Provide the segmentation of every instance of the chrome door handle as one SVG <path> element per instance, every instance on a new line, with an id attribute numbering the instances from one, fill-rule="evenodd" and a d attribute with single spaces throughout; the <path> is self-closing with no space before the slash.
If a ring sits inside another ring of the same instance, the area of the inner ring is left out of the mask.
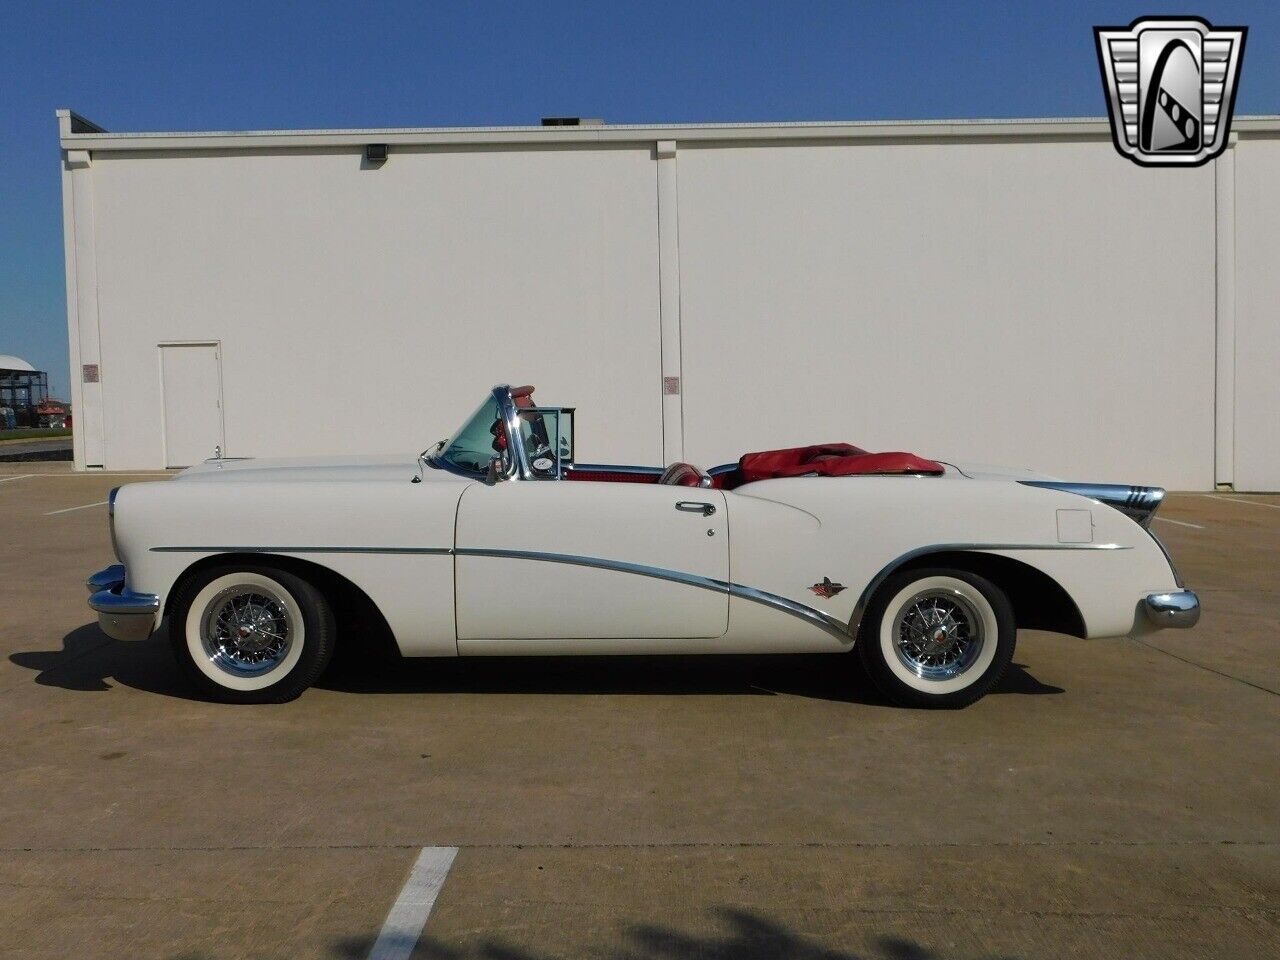
<path id="1" fill-rule="evenodd" d="M 713 504 L 704 502 L 680 501 L 675 504 L 675 509 L 681 511 L 698 513 L 705 517 L 715 514 L 716 508 Z"/>

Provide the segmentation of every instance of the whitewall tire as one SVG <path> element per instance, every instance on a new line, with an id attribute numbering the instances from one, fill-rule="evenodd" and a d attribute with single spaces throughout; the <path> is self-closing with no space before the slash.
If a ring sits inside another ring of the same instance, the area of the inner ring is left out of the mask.
<path id="1" fill-rule="evenodd" d="M 915 569 L 892 575 L 876 592 L 861 626 L 857 645 L 863 662 L 876 686 L 893 701 L 906 706 L 955 708 L 966 706 L 984 695 L 999 682 L 1012 658 L 1017 635 L 1012 605 L 1003 591 L 993 582 L 967 571 L 944 569 Z"/>
<path id="2" fill-rule="evenodd" d="M 335 630 L 333 615 L 323 595 L 309 582 L 289 572 L 264 566 L 218 566 L 200 571 L 180 584 L 169 613 L 169 635 L 176 657 L 197 686 L 211 698 L 238 703 L 281 702 L 295 698 L 315 681 L 331 657 Z"/>

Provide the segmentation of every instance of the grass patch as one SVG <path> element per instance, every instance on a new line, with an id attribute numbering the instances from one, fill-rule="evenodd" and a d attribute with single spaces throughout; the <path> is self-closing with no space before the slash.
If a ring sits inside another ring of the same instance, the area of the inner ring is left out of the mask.
<path id="1" fill-rule="evenodd" d="M 0 430 L 0 440 L 37 439 L 55 437 L 71 437 L 71 430 L 63 428 L 48 428 L 46 429 L 26 429 Z"/>

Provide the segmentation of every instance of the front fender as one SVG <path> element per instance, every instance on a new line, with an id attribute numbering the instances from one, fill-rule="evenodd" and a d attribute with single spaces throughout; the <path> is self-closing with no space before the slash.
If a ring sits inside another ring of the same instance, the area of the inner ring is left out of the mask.
<path id="1" fill-rule="evenodd" d="M 270 554 L 293 557 L 330 569 L 358 586 L 382 612 L 403 655 L 456 655 L 452 550 L 457 501 L 467 484 L 413 484 L 403 480 L 193 483 L 169 481 L 122 486 L 115 500 L 116 547 L 127 571 L 127 588 L 156 596 L 165 610 L 173 589 L 193 563 L 221 554 Z"/>

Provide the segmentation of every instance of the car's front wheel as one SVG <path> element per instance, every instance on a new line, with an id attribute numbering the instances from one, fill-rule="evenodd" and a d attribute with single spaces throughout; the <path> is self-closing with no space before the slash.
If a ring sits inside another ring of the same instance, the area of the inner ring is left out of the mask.
<path id="1" fill-rule="evenodd" d="M 865 667 L 880 691 L 896 703 L 917 707 L 954 708 L 970 705 L 1000 681 L 1012 658 L 1016 640 L 1016 625 L 1012 605 L 1003 590 L 986 578 L 967 571 L 935 568 L 907 570 L 889 577 L 876 592 L 861 625 L 857 647 Z"/>
<path id="2" fill-rule="evenodd" d="M 332 610 L 322 593 L 308 581 L 289 572 L 265 566 L 226 566 L 208 568 L 188 578 L 178 589 L 169 612 L 169 638 L 176 657 L 194 683 L 211 698 L 234 703 L 281 703 L 295 698 L 317 679 L 332 655 L 335 628 Z"/>

